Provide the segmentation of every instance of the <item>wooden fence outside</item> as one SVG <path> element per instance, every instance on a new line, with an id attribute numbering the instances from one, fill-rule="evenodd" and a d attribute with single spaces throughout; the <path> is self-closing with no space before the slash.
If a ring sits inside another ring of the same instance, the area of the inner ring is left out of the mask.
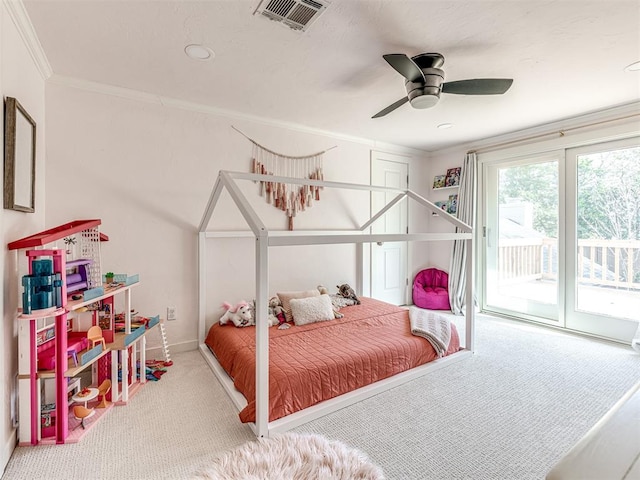
<path id="1" fill-rule="evenodd" d="M 578 256 L 577 269 L 580 283 L 630 289 L 640 289 L 640 241 L 606 240 L 587 240 L 578 240 Z M 557 269 L 554 264 L 557 259 L 557 240 L 550 238 L 526 238 L 521 239 L 499 239 L 499 282 L 510 283 L 542 279 L 557 279 Z"/>

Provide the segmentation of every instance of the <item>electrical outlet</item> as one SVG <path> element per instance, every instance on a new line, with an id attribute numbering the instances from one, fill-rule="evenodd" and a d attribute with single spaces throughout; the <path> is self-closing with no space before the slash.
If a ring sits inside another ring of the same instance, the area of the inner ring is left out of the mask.
<path id="1" fill-rule="evenodd" d="M 167 321 L 173 321 L 177 320 L 177 318 L 176 307 L 167 307 Z"/>

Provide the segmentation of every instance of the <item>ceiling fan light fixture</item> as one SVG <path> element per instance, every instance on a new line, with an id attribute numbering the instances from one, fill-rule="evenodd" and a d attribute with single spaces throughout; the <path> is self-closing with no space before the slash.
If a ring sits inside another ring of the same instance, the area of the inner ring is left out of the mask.
<path id="1" fill-rule="evenodd" d="M 202 45 L 195 44 L 191 44 L 186 46 L 184 50 L 186 55 L 193 59 L 200 60 L 202 61 L 211 59 L 215 57 L 215 53 L 210 49 Z"/>
<path id="2" fill-rule="evenodd" d="M 633 72 L 634 71 L 640 71 L 640 61 L 637 61 L 625 67 L 625 71 Z"/>
<path id="3" fill-rule="evenodd" d="M 435 95 L 420 95 L 410 99 L 410 103 L 413 108 L 420 109 L 426 109 L 435 106 L 439 99 L 439 97 Z"/>

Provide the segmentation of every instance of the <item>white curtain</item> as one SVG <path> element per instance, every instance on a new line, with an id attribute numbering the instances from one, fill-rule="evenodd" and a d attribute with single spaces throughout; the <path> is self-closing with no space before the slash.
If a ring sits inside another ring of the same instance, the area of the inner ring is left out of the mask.
<path id="1" fill-rule="evenodd" d="M 460 184 L 458 195 L 457 218 L 467 224 L 475 228 L 476 206 L 476 166 L 477 158 L 475 152 L 468 152 L 461 167 Z M 454 242 L 449 271 L 449 284 L 448 284 L 450 303 L 452 312 L 457 315 L 463 315 L 465 310 L 466 280 L 465 265 L 467 253 L 466 244 L 464 240 L 455 240 Z M 456 227 L 456 232 L 460 231 Z"/>

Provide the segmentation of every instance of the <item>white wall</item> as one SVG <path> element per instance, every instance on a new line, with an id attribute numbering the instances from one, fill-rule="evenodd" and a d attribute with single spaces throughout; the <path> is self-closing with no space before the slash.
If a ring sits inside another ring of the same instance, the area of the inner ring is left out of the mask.
<path id="1" fill-rule="evenodd" d="M 3 274 L 1 279 L 3 295 L 0 300 L 3 319 L 0 335 L 2 375 L 3 380 L 0 384 L 0 400 L 1 404 L 0 425 L 0 469 L 4 469 L 15 446 L 16 440 L 16 432 L 12 424 L 11 411 L 12 398 L 17 372 L 17 324 L 16 315 L 21 288 L 17 272 L 17 255 L 15 251 L 8 251 L 6 247 L 7 243 L 41 230 L 44 224 L 45 206 L 45 116 L 44 81 L 17 29 L 12 16 L 3 1 L 0 8 L 0 89 L 3 99 L 8 96 L 15 97 L 35 121 L 37 126 L 35 213 L 25 213 L 0 209 L 0 229 L 5 252 L 0 258 Z M 0 129 L 2 133 L 4 146 L 4 117 L 0 114 Z"/>
<path id="2" fill-rule="evenodd" d="M 249 172 L 253 145 L 233 129 L 233 125 L 264 146 L 287 155 L 302 155 L 338 146 L 325 154 L 325 180 L 368 184 L 370 176 L 370 153 L 373 143 L 310 133 L 162 105 L 49 83 L 46 89 L 48 137 L 47 204 L 47 227 L 77 219 L 98 218 L 102 220 L 101 231 L 110 236 L 110 241 L 102 244 L 102 271 L 140 274 L 141 285 L 133 291 L 133 306 L 143 314 L 165 316 L 168 305 L 177 307 L 178 321 L 167 323 L 168 338 L 174 350 L 195 348 L 197 339 L 197 230 L 219 169 Z M 284 290 L 308 289 L 322 283 L 332 291 L 338 283 L 355 284 L 355 246 L 272 248 L 269 294 Z M 221 315 L 220 303 L 254 299 L 254 240 L 216 240 L 209 242 L 210 256 L 208 311 L 209 323 Z M 369 218 L 369 198 L 366 192 L 352 191 L 344 192 L 325 189 L 320 200 L 295 219 L 295 229 L 354 228 Z M 286 215 L 266 203 L 257 193 L 257 186 L 245 181 L 244 186 L 252 203 L 269 228 L 286 229 Z M 212 227 L 225 230 L 245 227 L 244 221 L 225 193 L 211 223 Z M 411 159 L 412 187 L 425 194 L 423 181 L 424 157 Z M 159 337 L 150 334 L 149 347 L 159 346 Z"/>
<path id="3" fill-rule="evenodd" d="M 467 150 L 463 147 L 449 149 L 443 152 L 435 152 L 431 154 L 428 164 L 428 172 L 427 176 L 429 193 L 427 198 L 434 203 L 437 201 L 446 201 L 450 195 L 459 194 L 458 188 L 449 188 L 441 190 L 435 190 L 432 188 L 434 176 L 447 174 L 446 173 L 449 168 L 461 167 Z M 453 243 L 448 241 L 446 242 L 434 242 L 429 251 L 429 255 L 425 263 L 430 267 L 434 267 L 448 272 L 450 268 L 449 262 Z M 435 233 L 451 233 L 455 231 L 455 227 L 439 216 L 430 216 L 428 226 L 430 232 Z"/>

